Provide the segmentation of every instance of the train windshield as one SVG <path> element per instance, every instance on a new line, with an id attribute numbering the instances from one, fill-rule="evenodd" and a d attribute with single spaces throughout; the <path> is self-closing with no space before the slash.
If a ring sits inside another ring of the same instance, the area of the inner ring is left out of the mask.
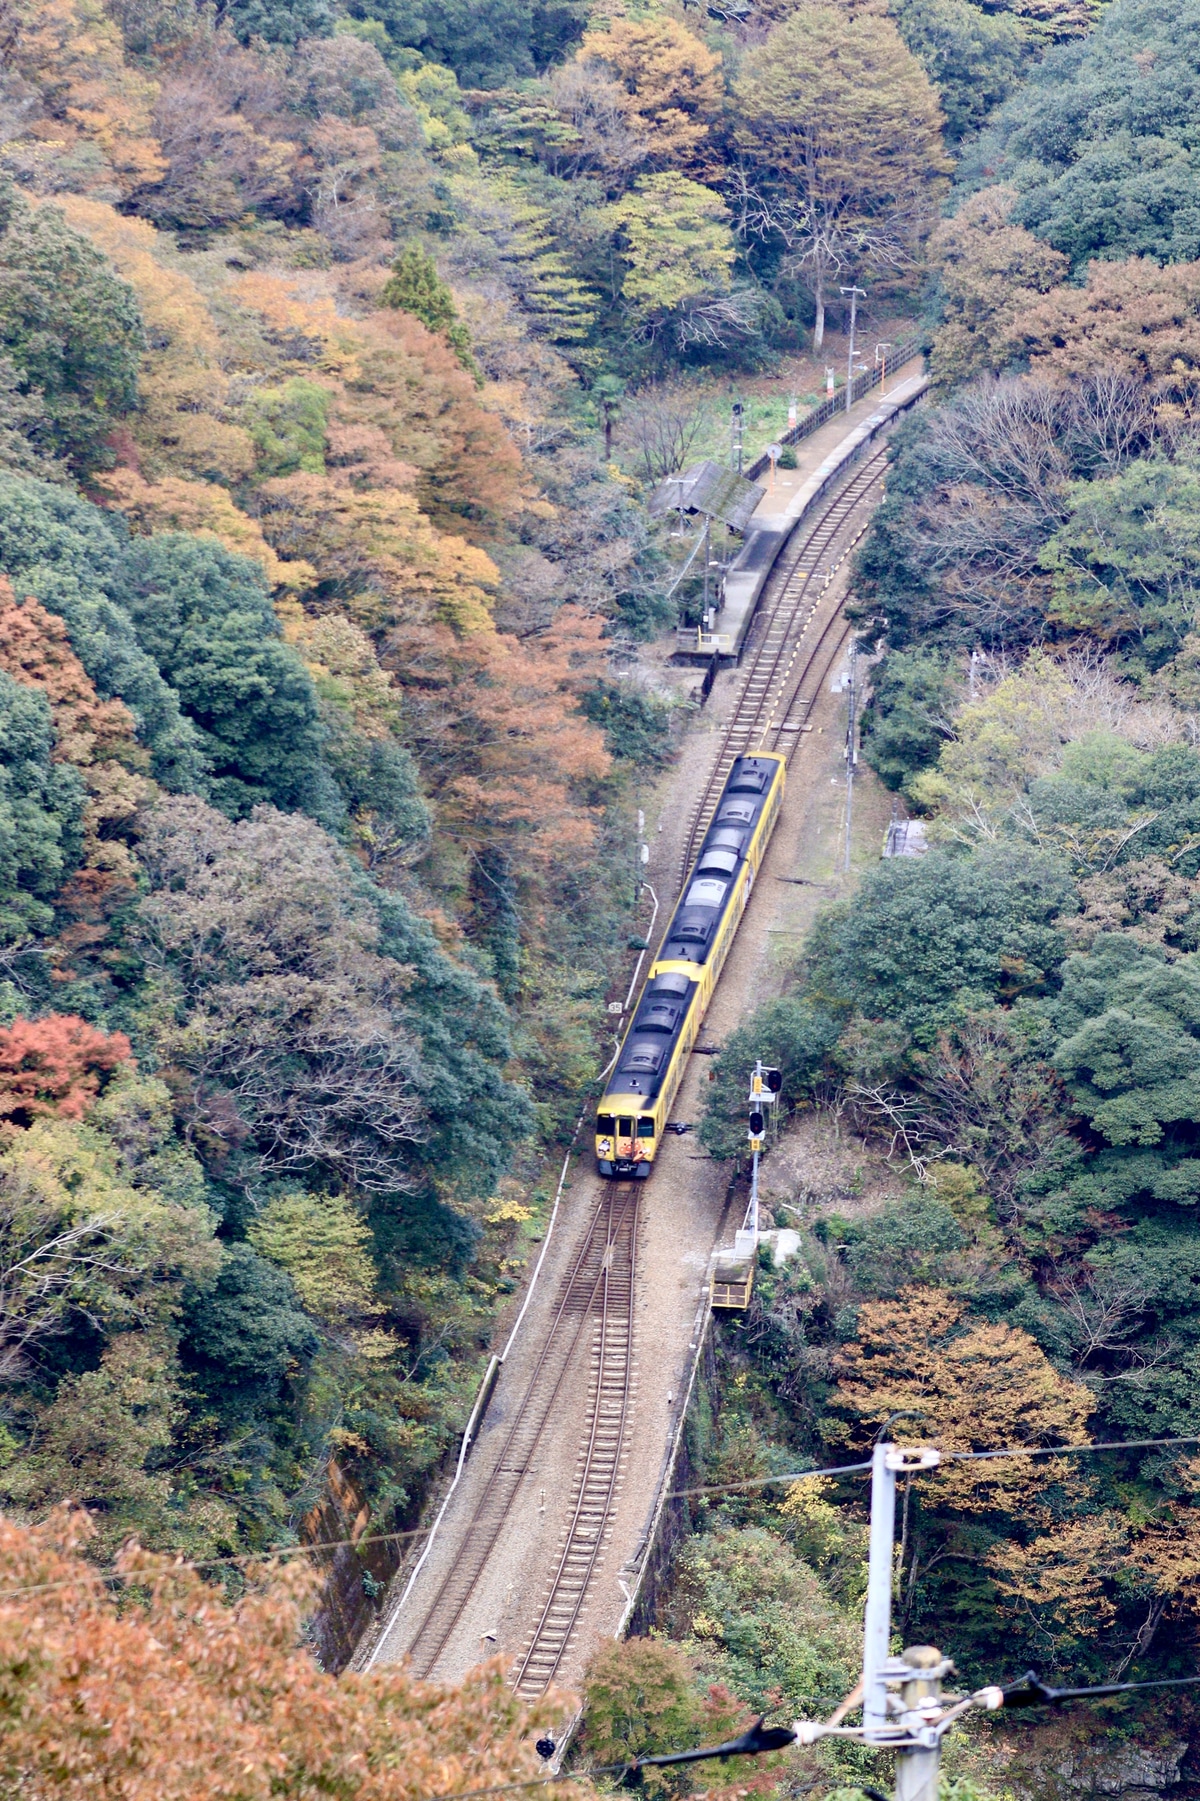
<path id="1" fill-rule="evenodd" d="M 640 1116 L 638 1122 L 638 1138 L 652 1138 L 655 1133 L 655 1123 L 652 1116 Z"/>
<path id="2" fill-rule="evenodd" d="M 601 1135 L 614 1135 L 616 1128 L 616 1120 L 614 1116 L 606 1114 L 598 1114 L 596 1126 L 597 1133 Z"/>

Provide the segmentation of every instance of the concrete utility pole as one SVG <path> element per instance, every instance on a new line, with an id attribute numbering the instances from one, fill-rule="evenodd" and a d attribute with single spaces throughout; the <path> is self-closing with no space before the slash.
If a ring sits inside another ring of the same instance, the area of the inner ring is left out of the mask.
<path id="1" fill-rule="evenodd" d="M 940 1651 L 936 1647 L 916 1646 L 903 1651 L 901 1660 L 914 1675 L 902 1683 L 900 1693 L 902 1708 L 900 1723 L 907 1726 L 914 1737 L 929 1732 L 924 1711 L 928 1707 L 940 1713 L 941 1679 L 946 1667 Z M 931 1732 L 932 1746 L 898 1752 L 896 1766 L 896 1801 L 937 1801 L 939 1778 L 941 1738 Z"/>
<path id="2" fill-rule="evenodd" d="M 858 297 L 866 298 L 866 291 L 856 286 L 840 286 L 841 295 L 850 295 L 851 306 L 846 399 L 846 411 L 851 410 L 853 402 L 855 340 L 857 305 Z"/>
<path id="3" fill-rule="evenodd" d="M 941 1451 L 926 1445 L 903 1447 L 884 1441 L 873 1448 L 867 1591 L 864 1618 L 862 1681 L 827 1722 L 795 1721 L 796 1742 L 808 1746 L 831 1736 L 860 1740 L 864 1746 L 894 1751 L 896 1759 L 896 1801 L 937 1801 L 941 1740 L 951 1725 L 973 1706 L 995 1710 L 1005 1704 L 1005 1690 L 992 1685 L 965 1696 L 942 1698 L 941 1683 L 954 1667 L 935 1646 L 912 1646 L 894 1658 L 890 1653 L 894 1561 L 896 1476 L 936 1468 L 942 1461 Z M 861 1728 L 842 1724 L 861 1698 L 863 1716 Z"/>
<path id="4" fill-rule="evenodd" d="M 844 871 L 849 872 L 851 865 L 851 840 L 854 778 L 857 759 L 856 732 L 857 727 L 856 716 L 856 640 L 851 639 L 849 671 L 847 686 L 848 706 L 847 733 L 845 750 L 846 772 L 845 838 L 843 862 Z"/>

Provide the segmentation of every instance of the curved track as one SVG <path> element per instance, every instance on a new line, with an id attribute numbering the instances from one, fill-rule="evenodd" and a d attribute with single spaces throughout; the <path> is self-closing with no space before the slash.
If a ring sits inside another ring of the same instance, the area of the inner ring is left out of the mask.
<path id="1" fill-rule="evenodd" d="M 679 875 L 682 886 L 736 757 L 754 750 L 780 750 L 790 755 L 826 676 L 851 630 L 841 614 L 841 602 L 828 594 L 835 572 L 865 531 L 887 466 L 887 446 L 880 446 L 793 536 L 783 551 L 768 584 L 766 607 L 745 670 L 742 687 L 733 705 L 710 777 L 692 812 Z"/>
<path id="2" fill-rule="evenodd" d="M 567 1649 L 602 1548 L 618 1486 L 633 1377 L 633 1305 L 639 1183 L 613 1184 L 600 1199 L 573 1264 L 561 1285 L 550 1328 L 512 1422 L 501 1439 L 458 1557 L 433 1597 L 410 1645 L 415 1673 L 429 1676 L 458 1626 L 483 1569 L 493 1551 L 544 1432 L 562 1430 L 563 1421 L 556 1409 L 577 1349 L 591 1338 L 593 1366 L 588 1420 L 569 1521 L 537 1625 L 511 1679 L 524 1695 L 538 1696 L 552 1680 Z"/>

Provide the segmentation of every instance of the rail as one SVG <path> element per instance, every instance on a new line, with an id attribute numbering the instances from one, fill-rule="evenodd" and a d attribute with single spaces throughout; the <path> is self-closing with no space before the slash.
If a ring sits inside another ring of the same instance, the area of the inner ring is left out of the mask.
<path id="1" fill-rule="evenodd" d="M 493 1455 L 461 1549 L 425 1607 L 409 1651 L 417 1674 L 430 1676 L 468 1607 L 484 1568 L 493 1553 L 543 1434 L 562 1420 L 560 1405 L 581 1344 L 593 1336 L 593 1367 L 585 1453 L 566 1542 L 548 1573 L 548 1596 L 515 1678 L 523 1693 L 541 1693 L 554 1676 L 570 1642 L 605 1535 L 620 1474 L 632 1380 L 632 1313 L 640 1184 L 626 1183 L 607 1186 L 560 1290 L 554 1317 L 514 1414 Z"/>
<path id="2" fill-rule="evenodd" d="M 852 379 L 850 406 L 886 379 L 888 369 L 894 374 L 924 348 L 924 341 L 920 335 L 913 335 L 895 345 L 891 357 L 883 363 L 868 368 Z M 845 388 L 839 393 L 828 397 L 777 440 L 784 446 L 799 442 L 848 409 Z M 770 460 L 765 451 L 744 469 L 746 479 L 753 480 L 768 470 Z"/>

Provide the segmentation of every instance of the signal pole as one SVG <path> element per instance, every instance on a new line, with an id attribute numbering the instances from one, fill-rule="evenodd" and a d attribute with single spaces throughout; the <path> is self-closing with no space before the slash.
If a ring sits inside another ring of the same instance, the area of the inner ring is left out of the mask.
<path id="1" fill-rule="evenodd" d="M 749 1243 L 744 1247 L 752 1251 L 757 1249 L 759 1233 L 759 1159 L 764 1143 L 767 1116 L 763 1109 L 777 1101 L 782 1084 L 782 1074 L 778 1069 L 766 1066 L 758 1058 L 750 1080 L 748 1132 L 748 1141 L 752 1154 L 751 1191 L 746 1232 Z"/>

